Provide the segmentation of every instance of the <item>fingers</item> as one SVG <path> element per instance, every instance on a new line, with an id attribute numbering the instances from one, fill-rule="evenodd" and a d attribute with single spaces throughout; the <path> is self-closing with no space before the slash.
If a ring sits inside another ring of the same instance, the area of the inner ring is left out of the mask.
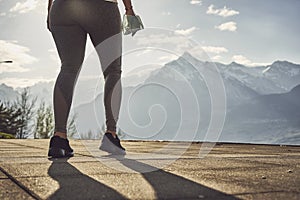
<path id="1" fill-rule="evenodd" d="M 51 33 L 50 24 L 49 14 L 48 14 L 46 22 L 47 24 L 47 28 Z"/>
<path id="2" fill-rule="evenodd" d="M 49 21 L 47 19 L 47 28 L 51 33 Z"/>

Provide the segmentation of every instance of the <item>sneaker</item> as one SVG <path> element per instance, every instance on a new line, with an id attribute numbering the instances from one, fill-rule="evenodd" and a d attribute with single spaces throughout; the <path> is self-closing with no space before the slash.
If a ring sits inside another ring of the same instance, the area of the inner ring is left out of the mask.
<path id="1" fill-rule="evenodd" d="M 50 145 L 48 153 L 48 156 L 54 158 L 71 157 L 74 155 L 73 150 L 70 146 L 69 144 L 69 140 L 67 139 L 62 138 L 58 136 L 53 136 L 50 140 Z"/>
<path id="2" fill-rule="evenodd" d="M 99 148 L 100 150 L 105 151 L 112 154 L 117 155 L 126 155 L 125 148 L 121 146 L 120 141 L 120 140 L 117 135 L 115 139 L 112 134 L 108 133 L 104 133 L 106 134 L 103 137 L 102 142 Z"/>

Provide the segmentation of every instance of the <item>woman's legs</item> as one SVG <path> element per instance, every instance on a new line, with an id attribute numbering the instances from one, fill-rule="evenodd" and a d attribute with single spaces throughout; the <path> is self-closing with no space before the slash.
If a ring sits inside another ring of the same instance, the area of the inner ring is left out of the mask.
<path id="1" fill-rule="evenodd" d="M 55 130 L 57 135 L 62 135 L 67 132 L 66 124 L 72 101 L 73 91 L 81 65 L 83 61 L 86 42 L 86 33 L 88 33 L 95 48 L 98 54 L 105 80 L 104 99 L 107 131 L 114 135 L 116 131 L 116 125 L 118 118 L 120 108 L 122 91 L 121 82 L 121 64 L 122 44 L 121 17 L 117 4 L 105 1 L 83 1 L 79 0 L 67 1 L 62 1 L 56 0 L 52 6 L 50 14 L 50 28 L 57 47 L 62 64 L 61 71 L 55 84 L 54 95 Z"/>
<path id="2" fill-rule="evenodd" d="M 106 122 L 107 132 L 110 132 L 115 138 L 116 136 L 116 125 L 118 118 L 120 109 L 122 92 L 121 77 L 121 73 L 119 72 L 109 72 L 105 77 L 104 98 L 104 102 L 106 118 Z"/>
<path id="3" fill-rule="evenodd" d="M 121 103 L 122 94 L 121 73 L 121 59 L 122 59 L 121 55 L 122 41 L 121 34 L 119 33 L 107 39 L 96 47 L 100 60 L 104 76 L 105 81 L 104 92 L 104 101 L 106 121 L 106 126 L 107 132 L 109 132 L 116 136 L 116 125 L 118 120 Z M 105 43 L 109 44 L 110 48 L 106 49 L 103 47 L 107 46 Z"/>
<path id="4" fill-rule="evenodd" d="M 121 71 L 122 59 L 122 41 L 121 22 L 121 18 L 117 4 L 109 2 L 104 2 L 101 7 L 102 9 L 98 8 L 100 14 L 103 10 L 103 15 L 99 14 L 92 20 L 98 21 L 105 20 L 104 24 L 107 24 L 107 26 L 95 25 L 91 26 L 87 25 L 85 28 L 89 34 L 89 35 L 98 55 L 101 65 L 103 73 L 105 79 L 104 94 L 104 101 L 106 121 L 106 132 L 110 132 L 115 138 L 116 134 L 116 125 L 118 120 L 121 103 L 122 92 L 121 77 L 122 69 Z"/>
<path id="5" fill-rule="evenodd" d="M 67 128 L 67 122 L 70 109 L 72 102 L 74 87 L 75 86 L 80 69 L 83 62 L 85 50 L 87 34 L 80 26 L 76 25 L 70 25 L 66 26 L 60 25 L 52 25 L 51 30 L 61 61 L 61 69 L 56 81 L 54 89 L 54 95 L 53 102 L 54 106 L 55 128 L 55 134 L 61 137 L 66 138 Z"/>
<path id="6" fill-rule="evenodd" d="M 52 5 L 49 14 L 50 24 L 50 28 L 61 62 L 61 68 L 55 84 L 54 90 L 53 101 L 55 124 L 55 135 L 66 138 L 67 130 L 67 122 L 72 102 L 74 86 L 75 86 L 80 69 L 84 59 L 85 50 L 87 34 L 86 32 L 74 18 L 79 14 L 73 9 L 83 7 L 79 5 L 74 6 L 74 3 L 83 2 L 85 1 L 73 1 L 55 0 Z"/>

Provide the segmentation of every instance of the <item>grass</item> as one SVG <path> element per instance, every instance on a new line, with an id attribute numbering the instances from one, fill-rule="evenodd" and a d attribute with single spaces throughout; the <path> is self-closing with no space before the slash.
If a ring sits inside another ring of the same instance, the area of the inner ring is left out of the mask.
<path id="1" fill-rule="evenodd" d="M 13 135 L 1 132 L 0 133 L 0 139 L 15 139 L 15 135 L 14 137 Z"/>

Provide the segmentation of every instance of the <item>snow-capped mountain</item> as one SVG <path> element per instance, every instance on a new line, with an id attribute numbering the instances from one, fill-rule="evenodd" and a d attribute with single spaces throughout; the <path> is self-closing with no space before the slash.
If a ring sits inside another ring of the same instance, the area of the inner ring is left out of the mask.
<path id="1" fill-rule="evenodd" d="M 291 63 L 278 61 L 269 66 L 253 67 L 248 67 L 235 63 L 227 65 L 200 61 L 187 52 L 179 58 L 166 64 L 162 68 L 152 71 L 144 82 L 134 87 L 125 87 L 123 91 L 122 104 L 118 126 L 126 133 L 122 135 L 126 139 L 173 140 L 203 140 L 209 124 L 211 115 L 211 109 L 210 92 L 206 84 L 205 70 L 212 70 L 213 67 L 217 67 L 224 83 L 227 103 L 227 115 L 220 141 L 247 142 L 300 144 L 296 132 L 300 133 L 299 120 L 299 106 L 287 103 L 286 97 L 288 96 L 296 101 L 300 97 L 292 95 L 297 88 L 288 93 L 286 91 L 300 83 L 300 79 L 294 78 L 299 76 L 299 66 Z M 79 115 L 77 122 L 78 129 L 83 134 L 89 130 L 96 133 L 104 124 L 104 116 L 103 97 L 101 93 L 96 100 L 75 108 Z M 195 130 L 194 121 L 198 119 L 197 135 L 191 134 Z M 277 112 L 276 107 L 282 108 L 285 112 Z M 280 76 L 283 71 L 284 75 Z"/>
<path id="2" fill-rule="evenodd" d="M 10 102 L 15 100 L 19 94 L 18 92 L 13 89 L 13 88 L 8 86 L 4 84 L 1 84 L 0 87 L 0 99 L 2 102 L 6 102 L 6 101 Z"/>
<path id="3" fill-rule="evenodd" d="M 234 62 L 227 65 L 213 62 L 205 62 L 198 60 L 186 51 L 181 57 L 166 64 L 161 68 L 150 71 L 142 83 L 123 87 L 122 103 L 118 125 L 122 129 L 124 139 L 174 140 L 203 140 L 211 119 L 211 89 L 207 85 L 207 81 L 213 81 L 213 86 L 218 84 L 211 72 L 218 72 L 224 85 L 226 97 L 226 108 L 227 114 L 224 127 L 220 141 L 269 143 L 300 144 L 299 137 L 300 133 L 299 120 L 300 107 L 297 103 L 299 99 L 300 71 L 300 66 L 286 61 L 277 61 L 268 66 L 252 67 L 247 67 Z M 102 87 L 103 81 L 91 80 L 79 80 L 74 96 L 73 112 L 77 113 L 76 125 L 79 133 L 84 139 L 87 133 L 91 131 L 96 137 L 105 124 Z M 32 91 L 41 98 L 52 99 L 53 83 L 43 83 L 32 87 Z M 1 99 L 8 97 L 12 99 L 18 92 L 2 84 L 0 88 Z"/>
<path id="4" fill-rule="evenodd" d="M 260 94 L 267 94 L 288 92 L 294 87 L 300 83 L 300 66 L 286 61 L 275 61 L 272 65 L 259 67 L 246 67 L 242 65 L 238 64 L 234 62 L 228 65 L 224 65 L 219 63 L 217 65 L 221 72 L 223 77 L 225 78 L 233 77 L 238 80 L 242 83 L 255 91 Z"/>
<path id="5" fill-rule="evenodd" d="M 37 105 L 38 105 L 43 101 L 48 105 L 52 105 L 52 96 L 54 84 L 54 82 L 52 81 L 48 82 L 40 82 L 36 84 L 32 85 L 34 86 L 29 87 L 29 91 L 32 98 L 37 97 Z M 17 90 L 19 94 L 22 92 L 23 88 L 16 88 L 16 92 Z"/>
<path id="6" fill-rule="evenodd" d="M 289 91 L 293 88 L 300 83 L 300 65 L 293 64 L 289 62 L 285 61 L 275 61 L 271 66 L 267 66 L 267 70 L 264 74 L 264 76 L 268 79 L 273 81 L 275 85 L 277 85 L 282 88 L 285 92 Z"/>
<path id="7" fill-rule="evenodd" d="M 248 100 L 260 94 L 254 89 L 256 87 L 250 87 L 243 78 L 247 76 L 252 77 L 251 73 L 255 74 L 253 71 L 247 72 L 247 70 L 245 66 L 237 66 L 242 69 L 236 69 L 236 66 L 231 64 L 226 67 L 229 69 L 224 68 L 225 65 L 218 64 L 209 62 L 204 62 L 196 60 L 192 55 L 186 52 L 178 59 L 166 64 L 164 67 L 153 72 L 144 83 L 153 82 L 164 83 L 171 86 L 177 83 L 180 85 L 176 87 L 181 87 L 180 81 L 183 82 L 189 82 L 192 88 L 195 92 L 198 97 L 198 101 L 210 101 L 210 97 L 209 90 L 213 90 L 215 88 L 208 88 L 206 82 L 208 79 L 212 79 L 216 78 L 208 73 L 205 73 L 205 71 L 213 69 L 218 69 L 223 81 L 225 88 L 226 95 L 227 99 L 227 105 L 230 107 L 241 103 L 246 100 Z"/>

